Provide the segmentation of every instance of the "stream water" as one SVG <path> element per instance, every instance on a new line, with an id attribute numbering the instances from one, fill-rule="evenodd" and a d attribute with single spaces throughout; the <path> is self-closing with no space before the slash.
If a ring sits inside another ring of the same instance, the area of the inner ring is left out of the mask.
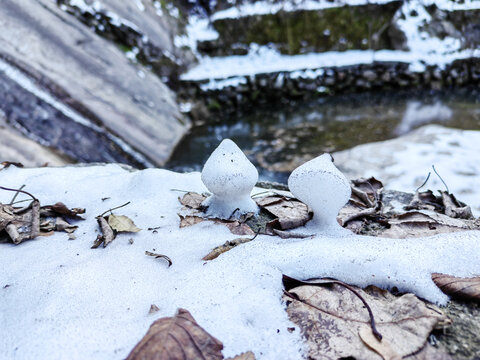
<path id="1" fill-rule="evenodd" d="M 210 154 L 223 138 L 230 138 L 236 142 L 259 169 L 261 179 L 285 182 L 290 172 L 301 163 L 322 153 L 339 151 L 361 144 L 395 138 L 423 125 L 434 123 L 449 127 L 464 129 L 480 130 L 480 94 L 478 90 L 464 89 L 459 91 L 437 92 L 403 92 L 391 94 L 380 93 L 342 96 L 323 98 L 313 101 L 259 109 L 253 113 L 217 119 L 204 125 L 194 127 L 179 145 L 169 163 L 168 167 L 177 171 L 199 171 Z"/>

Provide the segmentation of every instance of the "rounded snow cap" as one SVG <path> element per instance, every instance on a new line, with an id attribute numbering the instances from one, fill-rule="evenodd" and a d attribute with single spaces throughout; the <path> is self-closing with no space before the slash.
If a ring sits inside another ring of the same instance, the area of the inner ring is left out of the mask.
<path id="1" fill-rule="evenodd" d="M 346 178 L 334 165 L 330 154 L 326 153 L 307 162 L 294 170 L 288 180 L 288 186 L 293 195 L 306 204 L 313 210 L 314 214 L 313 221 L 322 226 L 339 226 L 336 220 L 336 218 L 341 208 L 349 201 L 351 194 L 351 189 L 349 181 Z"/>
<path id="2" fill-rule="evenodd" d="M 241 150 L 231 139 L 224 139 L 216 149 L 212 153 L 206 162 L 202 171 L 201 178 L 206 187 L 213 195 L 206 200 L 205 205 L 209 205 L 208 213 L 214 216 L 224 217 L 229 217 L 235 209 L 239 208 L 238 215 L 247 212 L 256 212 L 258 208 L 250 196 L 252 190 L 258 180 L 258 171 Z"/>

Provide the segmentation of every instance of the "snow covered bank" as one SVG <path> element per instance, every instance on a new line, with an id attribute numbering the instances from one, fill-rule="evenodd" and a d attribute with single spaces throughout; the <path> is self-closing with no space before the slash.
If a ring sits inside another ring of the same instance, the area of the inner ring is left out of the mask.
<path id="1" fill-rule="evenodd" d="M 480 213 L 480 163 L 478 154 L 480 154 L 480 131 L 467 131 L 447 128 L 437 125 L 428 125 L 395 139 L 381 142 L 360 145 L 348 150 L 335 153 L 335 162 L 345 173 L 350 178 L 374 176 L 379 179 L 390 189 L 412 192 L 423 183 L 429 172 L 433 173 L 423 190 L 429 189 L 436 190 L 445 188 L 440 179 L 432 172 L 433 164 L 448 186 L 450 191 L 456 195 L 458 199 L 470 205 L 477 217 Z M 399 125 L 399 130 L 409 126 L 408 122 L 413 120 L 406 113 L 404 122 Z M 417 114 L 421 118 L 423 114 Z"/>
<path id="2" fill-rule="evenodd" d="M 115 359 L 124 358 L 156 318 L 173 315 L 178 307 L 186 308 L 205 329 L 225 344 L 224 356 L 232 356 L 248 350 L 254 351 L 258 359 L 300 359 L 304 350 L 298 330 L 291 333 L 286 329 L 291 326 L 281 300 L 282 290 L 281 273 L 300 278 L 331 276 L 359 285 L 397 286 L 401 290 L 410 290 L 435 302 L 445 303 L 447 297 L 438 290 L 430 279 L 430 272 L 443 272 L 464 277 L 480 273 L 479 231 L 448 234 L 429 239 L 396 240 L 355 236 L 324 236 L 316 229 L 307 227 L 304 231 L 317 232 L 316 238 L 299 240 L 262 236 L 247 244 L 239 246 L 209 263 L 201 260 L 212 248 L 238 236 L 231 234 L 224 226 L 207 222 L 180 229 L 178 215 L 182 207 L 177 198 L 181 193 L 174 189 L 205 192 L 199 173 L 181 174 L 155 169 L 130 172 L 116 165 L 101 166 L 28 169 L 9 168 L 0 172 L 0 182 L 2 186 L 17 187 L 26 184 L 25 190 L 35 194 L 44 205 L 61 201 L 70 206 L 87 208 L 86 220 L 78 222 L 77 239 L 69 242 L 65 233 L 22 243 L 18 246 L 0 244 L 0 263 L 4 266 L 0 276 L 0 358 L 5 359 L 24 358 Z M 106 248 L 90 249 L 98 231 L 95 216 L 128 200 L 131 204 L 115 213 L 130 216 L 143 231 L 135 235 L 121 234 Z M 144 256 L 146 249 L 167 255 L 174 261 L 169 269 L 162 260 Z M 10 202 L 12 193 L 0 192 L 0 202 Z M 153 315 L 147 314 L 151 304 L 156 304 L 161 310 Z M 156 231 L 146 230 L 158 226 Z"/>

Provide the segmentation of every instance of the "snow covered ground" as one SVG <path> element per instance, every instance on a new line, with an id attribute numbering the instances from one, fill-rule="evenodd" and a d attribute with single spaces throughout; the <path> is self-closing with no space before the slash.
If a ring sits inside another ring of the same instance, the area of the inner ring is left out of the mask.
<path id="1" fill-rule="evenodd" d="M 197 54 L 200 63 L 182 75 L 182 80 L 210 80 L 203 86 L 204 90 L 215 89 L 242 83 L 244 77 L 256 74 L 283 71 L 296 71 L 303 72 L 302 76 L 307 77 L 313 73 L 309 70 L 326 67 L 345 66 L 360 64 L 369 64 L 375 61 L 396 61 L 409 63 L 411 71 L 420 72 L 428 65 L 444 66 L 455 60 L 480 55 L 480 49 L 461 49 L 461 43 L 459 39 L 447 36 L 443 39 L 436 38 L 421 30 L 422 26 L 432 19 L 425 7 L 434 4 L 440 9 L 449 11 L 456 10 L 480 9 L 480 0 L 471 0 L 460 3 L 448 0 L 436 1 L 424 0 L 426 1 L 405 1 L 395 16 L 399 28 L 406 35 L 408 51 L 392 50 L 369 51 L 355 50 L 336 52 L 313 53 L 298 55 L 283 55 L 270 47 L 251 44 L 249 54 L 242 56 L 210 57 Z M 212 15 L 211 20 L 274 13 L 283 10 L 287 11 L 300 10 L 318 10 L 346 5 L 355 6 L 373 2 L 364 0 L 336 1 L 320 0 L 322 1 L 286 1 L 271 3 L 263 1 L 245 4 L 218 12 Z M 175 40 L 177 46 L 188 45 L 195 51 L 197 41 L 217 39 L 218 35 L 207 20 L 192 16 L 187 27 L 187 35 L 178 36 Z M 379 0 L 372 3 L 385 3 L 385 0 Z"/>
<path id="2" fill-rule="evenodd" d="M 437 125 L 427 125 L 395 139 L 380 142 L 365 144 L 335 154 L 335 163 L 344 170 L 349 178 L 369 177 L 373 176 L 382 181 L 387 188 L 413 193 L 424 181 L 430 171 L 431 175 L 428 182 L 422 190 L 430 189 L 434 191 L 446 189 L 439 177 L 434 174 L 432 164 L 448 186 L 450 191 L 460 200 L 470 205 L 475 215 L 480 217 L 480 131 L 469 131 L 447 128 Z M 398 126 L 401 128 L 407 126 L 408 118 Z"/>
<path id="3" fill-rule="evenodd" d="M 427 239 L 393 240 L 332 233 L 324 235 L 319 228 L 307 228 L 303 231 L 318 234 L 312 239 L 283 240 L 276 237 L 259 236 L 253 241 L 238 247 L 210 262 L 201 260 L 212 248 L 236 237 L 222 225 L 206 222 L 180 229 L 178 214 L 182 208 L 177 198 L 183 194 L 177 190 L 202 192 L 206 191 L 198 173 L 180 174 L 164 170 L 152 169 L 131 172 L 117 165 L 24 169 L 12 167 L 0 171 L 0 185 L 17 188 L 24 184 L 26 190 L 36 195 L 44 206 L 61 200 L 70 207 L 86 207 L 85 221 L 78 222 L 77 240 L 70 240 L 64 232 L 17 245 L 0 244 L 0 359 L 50 359 L 57 358 L 80 359 L 123 359 L 146 332 L 150 324 L 159 317 L 172 316 L 179 306 L 188 309 L 201 326 L 225 344 L 224 355 L 229 357 L 251 349 L 259 359 L 300 359 L 304 350 L 298 329 L 291 333 L 286 329 L 291 326 L 282 302 L 281 273 L 300 278 L 329 276 L 360 285 L 396 286 L 401 290 L 410 290 L 434 302 L 445 303 L 447 298 L 430 281 L 430 272 L 445 272 L 453 275 L 468 276 L 480 273 L 480 231 L 447 234 Z M 129 216 L 143 230 L 136 234 L 121 234 L 106 248 L 90 249 L 98 231 L 95 216 L 128 200 L 132 203 L 114 213 Z M 145 256 L 146 250 L 168 255 L 174 262 L 169 269 L 163 260 Z M 9 203 L 12 193 L 0 191 L 0 202 Z M 147 314 L 151 304 L 156 304 L 161 310 L 154 314 Z M 146 229 L 159 226 L 155 233 Z"/>

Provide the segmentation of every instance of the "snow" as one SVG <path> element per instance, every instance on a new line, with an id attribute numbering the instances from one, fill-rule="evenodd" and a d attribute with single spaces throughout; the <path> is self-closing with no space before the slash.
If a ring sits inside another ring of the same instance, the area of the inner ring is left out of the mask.
<path id="1" fill-rule="evenodd" d="M 322 68 L 370 64 L 376 61 L 408 63 L 412 72 L 423 72 L 428 64 L 442 67 L 458 59 L 480 56 L 480 49 L 463 49 L 459 39 L 448 36 L 443 39 L 433 37 L 424 31 L 420 31 L 421 27 L 432 18 L 425 7 L 434 4 L 441 9 L 449 11 L 480 8 L 480 2 L 472 0 L 460 4 L 449 0 L 440 1 L 405 1 L 402 6 L 395 15 L 396 22 L 400 29 L 406 36 L 408 50 L 350 50 L 342 52 L 331 51 L 320 53 L 312 53 L 297 55 L 284 55 L 269 46 L 262 46 L 252 43 L 247 55 L 216 57 L 201 56 L 196 50 L 196 41 L 215 40 L 219 35 L 207 19 L 191 16 L 187 28 L 187 35 L 176 38 L 176 46 L 191 46 L 199 59 L 199 64 L 180 76 L 182 80 L 209 81 L 201 86 L 204 91 L 220 89 L 227 86 L 234 86 L 245 82 L 247 77 L 263 73 L 286 72 L 295 72 L 294 77 L 314 78 L 321 74 Z M 363 5 L 370 2 L 363 0 L 335 1 L 291 1 L 270 3 L 263 1 L 247 3 L 212 14 L 211 20 L 275 13 L 280 10 L 289 11 L 300 10 L 317 10 L 348 5 L 352 6 Z M 373 3 L 385 3 L 389 1 L 378 0 Z"/>
<path id="2" fill-rule="evenodd" d="M 314 216 L 313 221 L 321 228 L 331 227 L 336 228 L 341 227 L 337 222 L 336 217 L 340 210 L 348 201 L 351 195 L 351 189 L 349 181 L 346 178 L 333 164 L 331 155 L 326 153 L 305 163 L 293 171 L 288 180 L 288 186 L 294 196 L 309 206 L 314 212 Z"/>
<path id="3" fill-rule="evenodd" d="M 452 129 L 436 125 L 427 125 L 407 134 L 391 140 L 360 145 L 348 150 L 340 152 L 334 154 L 335 162 L 341 169 L 347 173 L 349 178 L 368 177 L 373 176 L 382 181 L 386 188 L 408 192 L 412 192 L 423 183 L 429 172 L 432 172 L 428 182 L 422 190 L 430 189 L 434 191 L 438 189 L 445 190 L 445 186 L 432 170 L 433 164 L 448 186 L 450 191 L 460 200 L 470 205 L 475 215 L 480 217 L 480 190 L 478 185 L 480 176 L 480 131 Z M 424 111 L 419 111 L 416 117 L 404 116 L 404 120 L 396 130 L 401 131 L 411 126 L 412 122 L 421 121 L 424 116 Z"/>
<path id="4" fill-rule="evenodd" d="M 213 194 L 205 200 L 204 205 L 209 207 L 207 213 L 212 216 L 226 219 L 230 218 L 232 214 L 236 217 L 249 212 L 257 212 L 258 208 L 255 202 L 250 196 L 259 176 L 256 168 L 248 159 L 239 147 L 231 139 L 224 139 L 207 160 L 203 168 L 201 178 L 208 190 Z"/>
<path id="5" fill-rule="evenodd" d="M 86 221 L 78 222 L 77 239 L 69 242 L 67 234 L 59 233 L 47 238 L 42 237 L 19 245 L 1 244 L 0 261 L 2 268 L 0 275 L 0 359 L 55 358 L 84 359 L 123 359 L 157 318 L 174 315 L 178 307 L 187 308 L 205 329 L 224 343 L 224 355 L 228 357 L 249 350 L 253 351 L 258 359 L 300 359 L 305 350 L 298 329 L 291 333 L 286 329 L 291 326 L 282 301 L 281 273 L 300 278 L 329 276 L 360 285 L 373 284 L 413 291 L 430 300 L 444 304 L 447 299 L 431 282 L 430 273 L 436 271 L 462 276 L 469 276 L 480 273 L 479 231 L 448 234 L 424 239 L 393 240 L 350 235 L 346 236 L 324 235 L 319 231 L 314 239 L 283 240 L 277 237 L 258 236 L 255 240 L 234 249 L 209 262 L 201 260 L 212 248 L 236 237 L 222 225 L 206 222 L 180 229 L 177 214 L 181 209 L 176 189 L 201 193 L 206 191 L 198 173 L 181 174 L 159 169 L 132 171 L 116 165 L 100 166 L 24 169 L 12 167 L 0 171 L 0 185 L 12 187 L 27 186 L 23 189 L 36 195 L 44 205 L 61 201 L 72 207 L 87 208 Z M 128 201 L 132 203 L 114 213 L 129 216 L 143 230 L 136 234 L 120 234 L 107 248 L 89 249 L 98 233 L 95 216 Z M 174 262 L 169 269 L 164 261 L 143 255 L 146 250 L 168 255 Z M 10 202 L 12 193 L 0 192 L 0 202 Z M 148 315 L 150 304 L 156 304 L 161 311 Z M 146 230 L 150 227 L 159 227 L 156 233 Z"/>

